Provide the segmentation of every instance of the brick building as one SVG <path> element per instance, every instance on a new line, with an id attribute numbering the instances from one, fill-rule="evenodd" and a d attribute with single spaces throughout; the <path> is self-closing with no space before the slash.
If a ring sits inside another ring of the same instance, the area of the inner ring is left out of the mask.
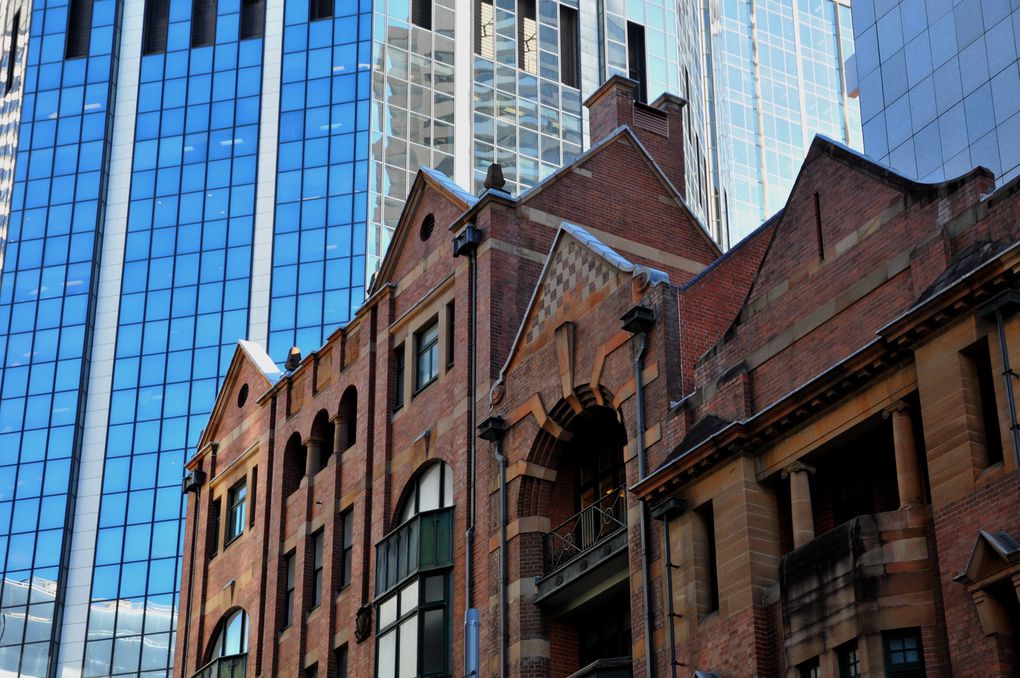
<path id="1" fill-rule="evenodd" d="M 723 256 L 684 205 L 683 101 L 665 96 L 650 106 L 634 103 L 634 82 L 613 77 L 589 101 L 593 146 L 584 155 L 520 196 L 505 194 L 495 172 L 482 196 L 469 195 L 436 172 L 419 171 L 389 252 L 358 315 L 319 349 L 278 369 L 258 346 L 241 342 L 185 481 L 189 501 L 176 665 L 183 676 L 658 676 L 897 676 L 1008 675 L 1016 672 L 1020 622 L 1020 506 L 1013 368 L 1019 359 L 1020 183 L 994 190 L 994 177 L 982 170 L 932 186 L 908 181 L 832 142 L 816 139 L 785 209 Z"/>

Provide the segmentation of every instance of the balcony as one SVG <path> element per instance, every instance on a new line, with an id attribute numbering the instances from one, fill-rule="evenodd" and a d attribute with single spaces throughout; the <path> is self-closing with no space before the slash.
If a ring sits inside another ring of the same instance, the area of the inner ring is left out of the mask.
<path id="1" fill-rule="evenodd" d="M 600 502 L 587 507 L 558 526 L 545 536 L 545 548 L 548 573 L 598 545 L 626 525 L 626 496 L 624 488 L 620 486 L 609 494 Z"/>
<path id="2" fill-rule="evenodd" d="M 603 497 L 601 501 L 585 508 L 545 535 L 546 575 L 539 580 L 537 601 L 563 611 L 574 609 L 602 594 L 627 583 L 627 510 L 625 489 L 621 486 Z"/>
<path id="3" fill-rule="evenodd" d="M 194 674 L 192 678 L 245 678 L 246 674 L 246 665 L 247 653 L 238 654 L 218 657 L 207 664 Z"/>
<path id="4" fill-rule="evenodd" d="M 792 664 L 804 661 L 863 633 L 934 622 L 934 569 L 929 559 L 925 510 L 921 507 L 896 511 L 860 515 L 819 536 L 783 558 L 780 567 L 780 587 L 785 645 Z"/>
<path id="5" fill-rule="evenodd" d="M 376 571 L 376 595 L 381 596 L 393 589 L 401 582 L 419 572 L 453 565 L 452 539 L 453 521 L 453 507 L 442 509 L 419 513 L 399 526 L 377 545 Z"/>

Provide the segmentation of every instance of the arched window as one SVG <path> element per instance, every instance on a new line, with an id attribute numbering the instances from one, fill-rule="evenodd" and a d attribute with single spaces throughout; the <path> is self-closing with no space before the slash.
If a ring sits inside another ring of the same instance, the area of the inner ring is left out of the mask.
<path id="1" fill-rule="evenodd" d="M 392 678 L 446 676 L 450 674 L 451 635 L 450 624 L 451 573 L 453 562 L 453 484 L 451 469 L 443 462 L 435 462 L 420 470 L 406 488 L 396 515 L 401 523 L 377 547 L 377 646 L 377 678 Z"/>
<path id="2" fill-rule="evenodd" d="M 213 662 L 222 658 L 230 658 L 246 654 L 248 650 L 248 616 L 240 607 L 224 619 L 209 646 L 209 661 Z"/>
<path id="3" fill-rule="evenodd" d="M 401 524 L 420 513 L 453 506 L 453 487 L 452 472 L 445 463 L 439 462 L 430 465 L 418 472 L 406 491 L 397 515 Z"/>
<path id="4" fill-rule="evenodd" d="M 306 458 L 307 452 L 298 433 L 294 433 L 288 440 L 284 451 L 282 489 L 285 498 L 291 495 L 298 487 L 306 471 Z"/>
<path id="5" fill-rule="evenodd" d="M 316 473 L 327 465 L 334 452 L 334 437 L 335 425 L 330 421 L 328 413 L 322 409 L 316 416 L 311 427 L 311 438 L 316 441 L 318 449 L 318 459 L 314 459 L 315 465 L 313 469 Z M 313 448 L 311 442 L 308 447 Z"/>
<path id="6" fill-rule="evenodd" d="M 344 392 L 340 401 L 338 423 L 341 428 L 340 450 L 341 454 L 355 444 L 356 440 L 357 426 L 357 417 L 358 395 L 357 390 L 352 384 Z"/>

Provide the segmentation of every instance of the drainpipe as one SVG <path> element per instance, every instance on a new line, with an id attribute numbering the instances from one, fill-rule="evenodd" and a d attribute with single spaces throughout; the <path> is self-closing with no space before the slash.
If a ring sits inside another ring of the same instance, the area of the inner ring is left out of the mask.
<path id="1" fill-rule="evenodd" d="M 648 347 L 648 334 L 655 320 L 654 310 L 637 304 L 622 317 L 623 329 L 639 337 L 639 343 L 635 355 L 634 367 L 635 371 L 636 437 L 639 482 L 647 476 L 646 452 L 644 441 L 645 421 L 644 417 L 643 372 L 644 357 Z M 639 526 L 643 581 L 643 600 L 645 623 L 644 644 L 645 648 L 646 678 L 654 678 L 655 673 L 652 652 L 652 632 L 653 628 L 651 596 L 651 573 L 648 541 L 647 540 L 647 507 L 644 500 L 640 500 Z"/>
<path id="2" fill-rule="evenodd" d="M 475 515 L 476 445 L 475 441 L 476 419 L 476 397 L 477 287 L 477 248 L 481 238 L 481 233 L 474 223 L 469 223 L 452 241 L 453 257 L 467 256 L 469 271 L 469 306 L 468 369 L 469 373 L 468 394 L 468 433 L 467 437 L 468 457 L 468 512 L 465 536 L 465 661 L 464 676 L 478 676 L 478 613 L 473 606 L 473 550 Z M 468 651 L 473 647 L 475 652 Z"/>
<path id="3" fill-rule="evenodd" d="M 1012 436 L 1014 455 L 1018 470 L 1020 470 L 1020 426 L 1018 426 L 1013 381 L 1018 375 L 1011 369 L 1004 323 L 1005 317 L 1014 313 L 1020 309 L 1020 292 L 1013 290 L 1007 290 L 996 296 L 979 310 L 979 315 L 987 320 L 995 320 L 1000 347 L 1002 366 L 1002 374 L 1007 398 L 1010 420 L 1010 429 Z"/>
<path id="4" fill-rule="evenodd" d="M 201 488 L 206 479 L 206 473 L 199 467 L 185 475 L 182 484 L 182 494 L 193 493 L 195 497 L 194 511 L 192 513 L 192 537 L 190 547 L 188 581 L 188 598 L 186 604 L 186 612 L 184 622 L 184 635 L 181 665 L 185 675 L 187 671 L 187 663 L 189 651 L 190 624 L 194 591 L 193 587 L 195 567 L 196 545 L 198 533 L 198 515 L 200 508 Z"/>
<path id="5" fill-rule="evenodd" d="M 663 538 L 664 570 L 666 579 L 667 597 L 668 606 L 666 619 L 669 635 L 671 677 L 677 678 L 677 667 L 681 664 L 677 661 L 675 631 L 675 620 L 680 616 L 675 612 L 674 603 L 672 573 L 678 566 L 672 562 L 669 523 L 672 518 L 677 516 L 686 510 L 686 502 L 678 498 L 670 498 L 651 510 L 652 518 L 663 520 Z"/>
<path id="6" fill-rule="evenodd" d="M 499 677 L 504 678 L 508 676 L 507 660 L 509 635 L 508 604 L 508 568 L 507 553 L 508 549 L 507 528 L 508 519 L 506 477 L 507 460 L 501 449 L 506 432 L 505 420 L 501 417 L 491 416 L 479 425 L 479 437 L 494 443 L 494 454 L 499 466 L 500 539 L 499 548 L 500 571 L 499 592 L 500 618 L 500 664 Z"/>

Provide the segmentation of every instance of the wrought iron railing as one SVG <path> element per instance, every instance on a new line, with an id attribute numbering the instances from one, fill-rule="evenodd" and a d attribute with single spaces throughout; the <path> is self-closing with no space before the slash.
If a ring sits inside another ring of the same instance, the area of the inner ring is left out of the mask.
<path id="1" fill-rule="evenodd" d="M 626 493 L 624 487 L 620 486 L 605 495 L 597 502 L 585 508 L 549 532 L 545 537 L 545 547 L 547 562 L 547 573 L 589 550 L 626 526 Z"/>
<path id="2" fill-rule="evenodd" d="M 192 678 L 245 678 L 246 674 L 246 653 L 237 654 L 218 657 L 207 664 L 194 674 Z"/>

